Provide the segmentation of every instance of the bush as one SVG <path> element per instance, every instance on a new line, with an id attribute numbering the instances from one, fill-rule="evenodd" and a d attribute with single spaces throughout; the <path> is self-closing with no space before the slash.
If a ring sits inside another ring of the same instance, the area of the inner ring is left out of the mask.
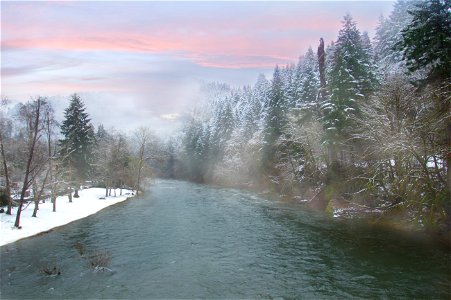
<path id="1" fill-rule="evenodd" d="M 94 272 L 103 271 L 111 271 L 108 267 L 110 264 L 112 259 L 112 255 L 110 251 L 106 250 L 98 250 L 89 256 L 88 260 L 90 265 L 94 270 Z"/>
<path id="2" fill-rule="evenodd" d="M 41 268 L 41 273 L 47 276 L 56 276 L 61 275 L 61 269 L 55 264 L 51 264 L 47 263 L 46 265 Z"/>
<path id="3" fill-rule="evenodd" d="M 7 197 L 6 196 L 4 190 L 0 188 L 0 206 L 4 206 L 8 205 Z"/>

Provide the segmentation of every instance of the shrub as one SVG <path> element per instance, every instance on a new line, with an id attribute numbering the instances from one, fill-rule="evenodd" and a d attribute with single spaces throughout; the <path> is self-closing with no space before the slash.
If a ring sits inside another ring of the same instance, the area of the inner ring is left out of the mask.
<path id="1" fill-rule="evenodd" d="M 48 263 L 46 265 L 41 268 L 41 273 L 47 276 L 56 276 L 61 275 L 61 270 L 56 264 L 52 264 Z"/>
<path id="2" fill-rule="evenodd" d="M 88 260 L 90 265 L 94 270 L 94 272 L 103 271 L 110 271 L 112 270 L 107 267 L 110 265 L 112 259 L 112 255 L 110 251 L 106 250 L 98 250 L 89 256 Z"/>

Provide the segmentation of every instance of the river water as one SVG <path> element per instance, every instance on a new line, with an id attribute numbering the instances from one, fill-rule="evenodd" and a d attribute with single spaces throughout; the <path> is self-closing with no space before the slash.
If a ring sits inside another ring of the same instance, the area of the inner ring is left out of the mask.
<path id="1" fill-rule="evenodd" d="M 369 298 L 391 299 L 396 298 L 446 299 L 450 297 L 451 259 L 450 253 L 425 239 L 415 238 L 368 226 L 358 222 L 347 222 L 331 220 L 300 209 L 294 205 L 266 199 L 250 192 L 233 189 L 211 187 L 184 182 L 158 180 L 146 195 L 112 206 L 94 215 L 40 236 L 27 239 L 1 247 L 1 298 L 65 299 L 70 298 L 288 298 L 320 299 Z M 90 268 L 85 255 L 81 256 L 75 247 L 76 243 L 84 246 L 86 254 L 105 249 L 111 253 L 110 271 L 96 273 Z M 56 267 L 62 275 L 48 276 L 41 271 L 46 267 Z"/>

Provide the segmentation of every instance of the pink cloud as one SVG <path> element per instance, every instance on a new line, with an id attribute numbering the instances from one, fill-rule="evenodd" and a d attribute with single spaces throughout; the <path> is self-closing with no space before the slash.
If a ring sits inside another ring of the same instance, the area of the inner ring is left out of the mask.
<path id="1" fill-rule="evenodd" d="M 261 44 L 251 42 L 240 37 L 231 38 L 226 41 L 220 38 L 202 37 L 171 39 L 153 39 L 148 37 L 122 38 L 123 34 L 117 34 L 117 36 L 101 37 L 102 38 L 89 37 L 54 38 L 50 37 L 43 39 L 13 39 L 2 41 L 2 49 L 33 49 L 67 51 L 113 51 L 128 52 L 151 53 L 176 53 L 183 57 L 192 59 L 201 65 L 207 66 L 240 68 L 241 67 L 268 67 L 267 58 L 271 57 L 276 61 L 281 61 L 281 56 L 274 53 L 280 53 L 280 45 L 278 49 L 265 47 L 265 51 L 261 51 Z M 226 57 L 233 58 L 227 62 L 221 63 L 220 61 L 212 62 L 216 58 L 221 58 L 222 62 Z M 246 62 L 245 58 L 253 57 L 252 61 Z M 282 57 L 282 60 L 290 59 L 288 55 Z M 248 53 L 257 53 L 257 55 L 252 56 Z M 258 57 L 262 57 L 264 59 L 259 62 Z"/>
<path id="2" fill-rule="evenodd" d="M 391 7 L 391 4 L 346 2 L 301 1 L 291 2 L 213 2 L 95 1 L 45 2 L 1 1 L 2 25 L 1 47 L 2 55 L 2 93 L 13 98 L 25 100 L 30 96 L 41 95 L 60 95 L 61 99 L 74 92 L 83 93 L 92 109 L 93 119 L 107 122 L 113 120 L 115 127 L 120 117 L 114 111 L 127 111 L 125 125 L 145 123 L 150 119 L 174 119 L 177 113 L 182 114 L 198 100 L 199 81 L 220 81 L 236 86 L 254 83 L 260 72 L 270 75 L 275 64 L 283 65 L 293 62 L 311 46 L 315 51 L 320 37 L 328 43 L 336 38 L 344 15 L 349 11 L 354 16 L 359 28 L 369 30 L 375 27 L 382 7 Z"/>
<path id="3" fill-rule="evenodd" d="M 25 18 L 21 20 L 7 16 L 3 25 L 2 49 L 31 49 L 73 51 L 110 51 L 148 53 L 179 55 L 192 60 L 201 66 L 227 68 L 251 68 L 258 67 L 265 68 L 287 61 L 295 61 L 298 56 L 303 54 L 311 44 L 314 48 L 319 38 L 333 39 L 341 25 L 341 18 L 337 16 L 345 13 L 325 9 L 321 13 L 311 14 L 312 9 L 316 4 L 303 3 L 305 10 L 287 10 L 285 6 L 273 3 L 255 7 L 260 8 L 255 14 L 250 13 L 233 19 L 235 12 L 226 11 L 222 14 L 212 15 L 191 15 L 187 13 L 174 16 L 169 12 L 166 20 L 155 12 L 157 20 L 153 20 L 153 14 L 139 22 L 133 22 L 133 15 L 123 21 L 113 18 L 114 14 L 109 15 L 108 5 L 103 6 L 98 15 L 85 20 L 82 14 L 83 10 L 92 7 L 68 3 L 70 4 L 55 6 L 59 9 L 68 9 L 72 13 L 65 18 L 64 14 L 54 13 L 52 3 L 42 7 L 34 4 L 14 5 Z M 365 21 L 365 26 L 372 26 L 370 21 Z M 110 10 L 117 13 L 116 8 Z"/>
<path id="4" fill-rule="evenodd" d="M 43 38 L 13 38 L 2 40 L 2 49 L 17 49 L 26 50 L 31 49 L 65 51 L 113 51 L 139 53 L 173 54 L 190 59 L 203 66 L 210 67 L 240 68 L 245 67 L 273 67 L 276 63 L 280 63 L 295 60 L 299 54 L 298 50 L 310 46 L 302 40 L 260 36 L 252 38 L 244 36 L 234 35 L 225 37 L 224 35 L 200 34 L 196 35 L 170 34 L 166 32 L 160 32 L 149 35 L 127 32 L 119 32 L 94 33 L 84 36 L 79 36 L 67 34 L 63 36 L 50 36 Z"/>

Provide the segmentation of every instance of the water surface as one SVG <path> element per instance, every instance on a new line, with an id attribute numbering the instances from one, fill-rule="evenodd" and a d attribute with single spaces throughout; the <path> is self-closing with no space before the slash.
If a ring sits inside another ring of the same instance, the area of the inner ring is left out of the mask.
<path id="1" fill-rule="evenodd" d="M 401 235 L 355 222 L 334 221 L 302 210 L 291 204 L 268 200 L 253 193 L 233 189 L 217 188 L 176 181 L 157 181 L 150 192 L 143 196 L 108 208 L 92 216 L 57 229 L 50 233 L 0 247 L 1 263 L 1 298 L 147 298 L 338 298 L 378 298 L 382 299 L 403 298 L 451 298 L 450 284 L 451 272 L 450 253 L 429 241 Z M 114 272 L 94 273 L 86 260 L 74 247 L 77 243 L 83 245 L 88 253 L 98 250 L 111 251 L 112 259 L 109 267 Z M 62 271 L 60 276 L 46 276 L 41 272 L 44 266 L 56 266 Z"/>

